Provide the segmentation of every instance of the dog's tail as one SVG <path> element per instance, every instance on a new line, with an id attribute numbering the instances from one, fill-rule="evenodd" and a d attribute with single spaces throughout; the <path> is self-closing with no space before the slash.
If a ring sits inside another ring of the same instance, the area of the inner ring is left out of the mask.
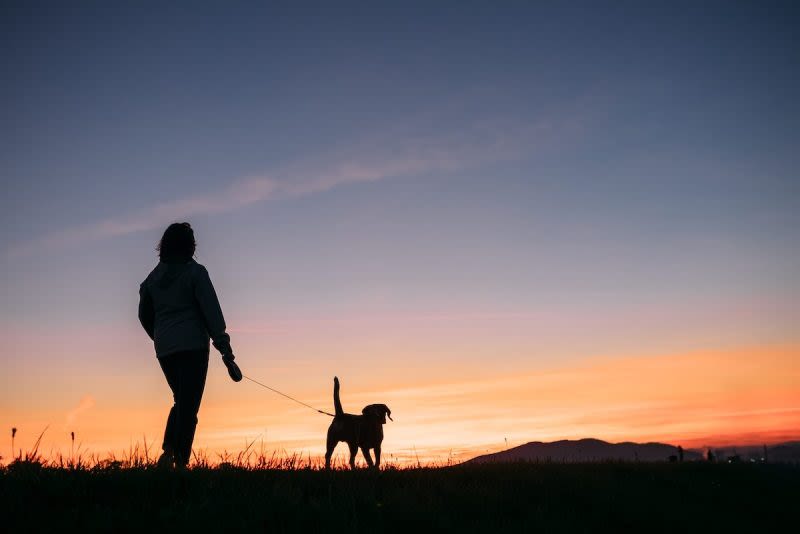
<path id="1" fill-rule="evenodd" d="M 340 389 L 338 377 L 334 377 L 334 392 L 333 394 L 335 411 L 336 417 L 344 414 L 339 394 L 339 389 Z"/>

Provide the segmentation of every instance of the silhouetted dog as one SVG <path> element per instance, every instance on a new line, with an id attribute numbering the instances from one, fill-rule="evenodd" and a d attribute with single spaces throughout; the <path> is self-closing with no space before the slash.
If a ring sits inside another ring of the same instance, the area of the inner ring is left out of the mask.
<path id="1" fill-rule="evenodd" d="M 334 396 L 335 416 L 327 431 L 326 469 L 330 469 L 330 460 L 336 445 L 342 441 L 347 443 L 350 451 L 350 466 L 355 470 L 355 458 L 359 447 L 369 467 L 379 467 L 383 434 L 382 425 L 386 423 L 386 416 L 392 421 L 390 409 L 384 404 L 372 404 L 363 408 L 362 415 L 344 414 L 339 396 L 339 384 L 338 377 L 334 377 Z M 374 449 L 375 457 L 374 465 L 368 449 Z"/>

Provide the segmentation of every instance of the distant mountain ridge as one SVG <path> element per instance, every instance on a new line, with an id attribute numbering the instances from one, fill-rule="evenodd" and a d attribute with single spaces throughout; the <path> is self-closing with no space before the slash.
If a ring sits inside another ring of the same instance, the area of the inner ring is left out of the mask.
<path id="1" fill-rule="evenodd" d="M 661 443 L 644 443 L 624 442 L 615 444 L 591 438 L 576 440 L 563 440 L 552 442 L 532 442 L 496 453 L 483 455 L 470 459 L 465 463 L 481 463 L 527 461 L 580 462 L 607 461 L 611 460 L 622 461 L 642 461 L 646 462 L 667 461 L 671 455 L 679 455 L 677 446 Z M 702 458 L 702 454 L 697 451 L 684 450 L 684 461 L 698 460 Z"/>
<path id="2" fill-rule="evenodd" d="M 583 462 L 618 461 L 639 461 L 648 462 L 669 461 L 669 456 L 679 456 L 678 446 L 655 442 L 641 444 L 633 442 L 612 443 L 592 438 L 576 440 L 563 440 L 552 442 L 532 442 L 495 453 L 478 456 L 464 463 L 483 463 L 525 461 L 542 462 Z M 745 445 L 739 446 L 711 447 L 718 461 L 725 461 L 733 455 L 744 461 L 761 461 L 764 457 L 764 446 Z M 766 460 L 772 462 L 800 462 L 800 441 L 792 441 L 768 446 Z M 705 450 L 695 449 L 684 449 L 684 461 L 705 460 Z"/>

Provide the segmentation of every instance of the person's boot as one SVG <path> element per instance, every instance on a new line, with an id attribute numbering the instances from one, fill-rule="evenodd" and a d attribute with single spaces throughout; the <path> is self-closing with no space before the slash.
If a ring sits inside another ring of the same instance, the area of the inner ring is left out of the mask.
<path id="1" fill-rule="evenodd" d="M 164 450 L 164 451 L 157 461 L 157 467 L 160 469 L 173 469 L 175 466 L 175 458 L 173 453 L 169 450 Z"/>
<path id="2" fill-rule="evenodd" d="M 187 471 L 189 463 L 191 454 L 190 454 L 185 458 L 180 454 L 175 454 L 175 466 L 176 470 L 181 471 Z"/>

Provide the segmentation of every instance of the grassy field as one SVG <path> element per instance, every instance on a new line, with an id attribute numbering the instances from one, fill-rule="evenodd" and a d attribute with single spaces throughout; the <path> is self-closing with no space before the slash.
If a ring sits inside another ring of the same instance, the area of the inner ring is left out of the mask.
<path id="1" fill-rule="evenodd" d="M 780 531 L 782 525 L 796 524 L 800 489 L 800 466 L 755 464 L 734 465 L 695 463 L 673 464 L 516 464 L 455 466 L 439 468 L 391 469 L 382 472 L 302 469 L 195 468 L 181 472 L 163 472 L 148 466 L 124 468 L 117 464 L 71 469 L 21 462 L 0 470 L 0 531 L 161 531 L 168 528 L 203 531 L 336 532 L 481 531 L 597 532 Z"/>

